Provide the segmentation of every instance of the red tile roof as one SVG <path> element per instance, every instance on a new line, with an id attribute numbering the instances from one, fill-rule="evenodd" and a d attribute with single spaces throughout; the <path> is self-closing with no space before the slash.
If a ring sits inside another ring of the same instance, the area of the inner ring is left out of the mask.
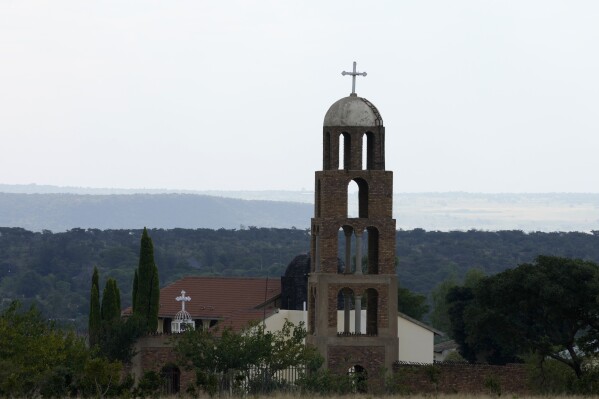
<path id="1" fill-rule="evenodd" d="M 160 296 L 159 318 L 173 318 L 181 309 L 181 303 L 175 299 L 181 295 L 181 291 L 185 289 L 186 295 L 192 299 L 186 303 L 186 309 L 194 319 L 219 319 L 224 321 L 219 323 L 221 328 L 228 325 L 237 330 L 244 327 L 250 320 L 260 320 L 263 316 L 262 306 L 271 302 L 281 294 L 281 286 L 280 279 L 204 277 L 190 276 L 176 281 L 161 289 Z M 267 306 L 267 317 L 272 311 L 271 306 Z"/>

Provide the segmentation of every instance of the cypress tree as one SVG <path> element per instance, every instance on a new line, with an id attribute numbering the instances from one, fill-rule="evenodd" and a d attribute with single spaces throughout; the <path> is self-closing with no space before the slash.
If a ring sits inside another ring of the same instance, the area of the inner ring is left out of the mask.
<path id="1" fill-rule="evenodd" d="M 145 227 L 141 239 L 139 266 L 137 270 L 137 288 L 135 298 L 135 306 L 134 315 L 138 315 L 142 320 L 148 332 L 156 331 L 158 323 L 159 291 L 159 283 L 157 267 L 154 260 L 154 256 L 153 243 L 147 232 Z"/>
<path id="2" fill-rule="evenodd" d="M 156 331 L 158 327 L 159 296 L 160 292 L 159 287 L 159 282 L 158 269 L 155 263 L 154 265 L 153 270 L 153 275 L 151 291 L 150 308 L 148 319 L 148 327 L 150 331 Z"/>
<path id="3" fill-rule="evenodd" d="M 133 284 L 132 295 L 132 308 L 134 314 L 136 310 L 136 300 L 138 288 L 138 273 L 137 268 L 135 271 Z"/>
<path id="4" fill-rule="evenodd" d="M 101 318 L 103 323 L 110 323 L 120 318 L 120 294 L 115 280 L 111 278 L 107 280 L 103 293 L 101 308 Z"/>
<path id="5" fill-rule="evenodd" d="M 89 343 L 91 347 L 97 344 L 101 327 L 101 312 L 99 294 L 99 276 L 98 271 L 96 267 L 94 267 L 94 272 L 93 272 L 91 288 L 90 301 L 90 307 L 88 325 Z"/>

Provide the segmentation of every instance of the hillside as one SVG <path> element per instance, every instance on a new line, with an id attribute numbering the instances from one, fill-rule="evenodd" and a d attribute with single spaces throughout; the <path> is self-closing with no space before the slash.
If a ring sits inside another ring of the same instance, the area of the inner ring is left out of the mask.
<path id="1" fill-rule="evenodd" d="M 99 266 L 102 288 L 107 277 L 115 277 L 121 290 L 123 306 L 129 306 L 133 273 L 137 265 L 141 230 L 125 230 L 73 229 L 65 233 L 33 232 L 18 228 L 0 228 L 0 297 L 4 305 L 14 298 L 29 303 L 36 302 L 48 317 L 74 321 L 80 328 L 86 325 L 90 279 L 94 265 Z M 459 280 L 469 268 L 478 268 L 492 274 L 532 260 L 539 254 L 582 258 L 599 262 L 599 234 L 571 233 L 524 233 L 520 231 L 485 232 L 481 231 L 453 232 L 439 232 L 417 229 L 397 232 L 398 274 L 400 285 L 427 295 L 438 283 L 451 276 Z M 297 229 L 248 228 L 243 230 L 179 229 L 166 230 L 160 229 L 149 230 L 153 241 L 162 286 L 185 275 L 267 276 L 278 280 L 289 262 L 298 254 L 307 252 L 309 247 L 309 231 Z"/>
<path id="2" fill-rule="evenodd" d="M 169 229 L 174 228 L 238 228 L 242 226 L 281 227 L 306 227 L 309 223 L 313 210 L 313 205 L 278 201 L 248 200 L 193 194 L 151 194 L 91 195 L 56 193 L 45 194 L 0 193 L 0 226 L 19 227 L 35 231 L 48 230 L 61 232 L 74 228 L 121 229 L 128 228 L 142 228 L 146 225 Z"/>
<path id="3" fill-rule="evenodd" d="M 34 231 L 50 230 L 56 232 L 77 228 L 96 228 L 105 229 L 140 228 L 145 225 L 160 228 L 238 228 L 242 226 L 289 228 L 309 228 L 313 210 L 314 193 L 310 191 L 198 191 L 188 190 L 87 188 L 29 185 L 12 185 L 0 184 L 0 226 L 21 227 Z M 445 231 L 478 229 L 482 230 L 565 231 L 590 231 L 599 229 L 599 193 L 510 193 L 494 194 L 447 192 L 443 193 L 394 193 L 393 215 L 397 222 L 397 228 L 408 229 L 420 228 Z M 356 195 L 349 196 L 350 214 L 357 209 Z"/>

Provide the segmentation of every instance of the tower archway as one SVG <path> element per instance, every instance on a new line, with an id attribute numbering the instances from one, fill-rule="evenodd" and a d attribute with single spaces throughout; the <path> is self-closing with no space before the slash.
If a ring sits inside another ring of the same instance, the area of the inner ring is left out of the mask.
<path id="1" fill-rule="evenodd" d="M 348 213 L 347 217 L 349 218 L 353 216 L 350 212 L 350 205 L 357 201 L 358 207 L 357 218 L 368 218 L 368 213 L 369 191 L 368 183 L 365 179 L 361 178 L 355 178 L 348 182 L 347 190 L 348 196 L 347 200 L 348 206 Z M 354 196 L 355 200 L 353 202 L 351 196 Z M 355 195 L 357 190 L 357 196 Z"/>
<path id="2" fill-rule="evenodd" d="M 373 288 L 368 288 L 370 289 L 365 290 L 366 302 L 367 302 L 366 319 L 366 334 L 374 336 L 378 335 L 378 315 L 379 299 L 379 295 L 377 290 Z"/>
<path id="3" fill-rule="evenodd" d="M 367 234 L 367 241 L 368 245 L 367 254 L 368 258 L 367 269 L 367 274 L 379 274 L 379 230 L 375 227 L 371 226 L 366 228 Z"/>
<path id="4" fill-rule="evenodd" d="M 338 334 L 345 335 L 349 335 L 355 332 L 355 328 L 352 328 L 351 317 L 351 310 L 354 309 L 354 292 L 350 287 L 345 287 L 338 291 L 337 300 L 337 311 L 341 310 L 343 312 L 338 312 L 337 323 L 337 330 Z"/>
<path id="5" fill-rule="evenodd" d="M 338 136 L 339 146 L 339 169 L 349 170 L 351 166 L 351 155 L 352 151 L 351 144 L 351 136 L 348 132 L 343 132 Z"/>

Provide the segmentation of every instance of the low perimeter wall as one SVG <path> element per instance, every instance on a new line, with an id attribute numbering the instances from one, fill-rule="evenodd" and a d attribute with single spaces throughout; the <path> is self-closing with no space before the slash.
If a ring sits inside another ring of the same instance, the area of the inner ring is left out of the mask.
<path id="1" fill-rule="evenodd" d="M 393 368 L 395 389 L 402 392 L 409 393 L 482 393 L 493 394 L 510 393 L 523 395 L 530 393 L 526 368 L 525 364 L 510 364 L 503 366 L 461 363 L 438 363 L 426 365 L 400 362 L 395 364 Z"/>

